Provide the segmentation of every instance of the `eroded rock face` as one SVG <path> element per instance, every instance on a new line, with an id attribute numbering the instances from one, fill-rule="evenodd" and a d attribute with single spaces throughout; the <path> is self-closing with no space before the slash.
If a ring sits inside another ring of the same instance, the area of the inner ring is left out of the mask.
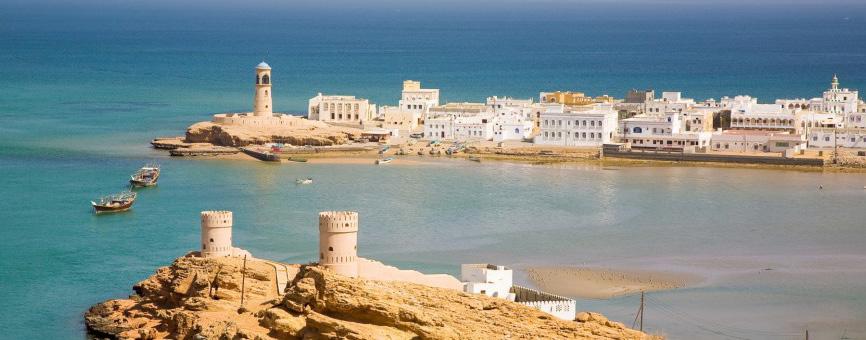
<path id="1" fill-rule="evenodd" d="M 586 313 L 580 322 L 559 320 L 549 315 L 521 305 L 498 299 L 409 283 L 362 280 L 340 276 L 316 266 L 303 266 L 283 295 L 277 294 L 274 267 L 263 261 L 247 260 L 244 287 L 244 309 L 239 313 L 243 259 L 233 258 L 202 259 L 191 254 L 176 260 L 170 267 L 160 268 L 154 275 L 134 286 L 137 294 L 129 299 L 111 300 L 94 306 L 84 315 L 88 328 L 98 335 L 126 339 L 389 339 L 489 339 L 512 338 L 613 339 L 655 339 L 595 313 Z"/>
<path id="2" fill-rule="evenodd" d="M 361 130 L 352 128 L 332 126 L 321 122 L 306 121 L 298 118 L 299 124 L 295 127 L 267 127 L 255 126 L 223 125 L 210 122 L 199 122 L 189 127 L 186 132 L 185 143 L 210 143 L 216 145 L 238 147 L 253 144 L 276 143 L 282 143 L 300 146 L 308 145 L 317 146 L 324 146 L 346 144 L 352 139 L 360 138 Z"/>

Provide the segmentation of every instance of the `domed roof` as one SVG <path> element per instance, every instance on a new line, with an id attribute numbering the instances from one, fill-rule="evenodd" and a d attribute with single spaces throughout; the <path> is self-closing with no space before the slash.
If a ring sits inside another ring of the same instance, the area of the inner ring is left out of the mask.
<path id="1" fill-rule="evenodd" d="M 257 69 L 271 69 L 271 68 L 268 64 L 263 61 L 261 63 L 257 65 Z"/>

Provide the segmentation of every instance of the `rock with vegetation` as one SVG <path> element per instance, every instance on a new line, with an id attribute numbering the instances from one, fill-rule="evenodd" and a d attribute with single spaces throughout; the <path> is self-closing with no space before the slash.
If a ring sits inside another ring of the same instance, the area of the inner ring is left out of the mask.
<path id="1" fill-rule="evenodd" d="M 377 281 L 349 278 L 334 274 L 317 266 L 291 266 L 298 272 L 282 293 L 277 291 L 276 275 L 273 265 L 266 261 L 249 259 L 244 267 L 243 259 L 233 258 L 204 259 L 193 253 L 177 259 L 171 266 L 161 268 L 152 276 L 134 286 L 135 294 L 128 299 L 110 300 L 93 306 L 85 315 L 85 324 L 95 336 L 128 339 L 456 339 L 544 338 L 549 339 L 658 339 L 609 320 L 597 313 L 582 313 L 581 321 L 565 321 L 525 306 L 499 299 L 410 283 Z M 244 305 L 241 309 L 241 286 L 243 290 Z"/>

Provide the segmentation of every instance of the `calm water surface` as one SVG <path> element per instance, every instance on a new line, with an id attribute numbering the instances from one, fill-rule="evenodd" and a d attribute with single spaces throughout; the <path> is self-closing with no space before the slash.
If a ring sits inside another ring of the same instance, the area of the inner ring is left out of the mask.
<path id="1" fill-rule="evenodd" d="M 489 261 L 522 268 L 534 265 L 590 265 L 682 271 L 700 274 L 705 282 L 690 288 L 649 295 L 646 314 L 647 329 L 679 339 L 752 338 L 797 338 L 807 326 L 818 338 L 866 337 L 866 189 L 866 175 L 706 168 L 605 168 L 589 165 L 545 166 L 489 162 L 439 161 L 424 164 L 362 165 L 294 164 L 171 159 L 146 147 L 152 136 L 181 134 L 184 127 L 215 112 L 245 110 L 252 104 L 251 69 L 266 54 L 274 70 L 277 110 L 301 112 L 306 99 L 321 91 L 361 95 L 385 104 L 397 102 L 401 81 L 410 77 L 441 89 L 446 100 L 481 100 L 488 95 L 536 96 L 540 90 L 571 89 L 620 95 L 629 88 L 683 89 L 696 98 L 749 93 L 765 98 L 815 96 L 836 71 L 847 86 L 866 89 L 866 25 L 855 12 L 843 23 L 836 17 L 791 16 L 760 21 L 734 17 L 708 24 L 705 19 L 627 20 L 588 18 L 531 22 L 405 20 L 353 21 L 283 20 L 271 14 L 266 33 L 253 29 L 249 17 L 179 18 L 170 16 L 101 15 L 98 11 L 71 18 L 54 11 L 30 12 L 0 11 L 0 273 L 0 338 L 83 338 L 82 312 L 93 303 L 130 294 L 130 286 L 196 246 L 199 233 L 198 212 L 225 208 L 235 212 L 235 242 L 255 255 L 290 262 L 315 260 L 318 210 L 349 209 L 361 212 L 360 254 L 407 268 L 456 274 L 460 263 Z M 122 189 L 128 175 L 145 162 L 157 157 L 166 169 L 159 187 L 142 191 L 133 212 L 96 218 L 88 209 L 91 198 Z M 600 311 L 628 324 L 633 319 L 638 297 L 629 296 L 610 300 L 579 300 L 579 308 Z M 555 40 L 539 50 L 537 37 L 563 33 L 572 38 Z M 314 186 L 295 186 L 294 178 L 314 176 Z M 792 35 L 804 44 L 790 44 Z"/>

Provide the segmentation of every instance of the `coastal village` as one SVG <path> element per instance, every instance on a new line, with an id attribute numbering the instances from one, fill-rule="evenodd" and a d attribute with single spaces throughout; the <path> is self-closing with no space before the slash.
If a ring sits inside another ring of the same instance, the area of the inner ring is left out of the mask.
<path id="1" fill-rule="evenodd" d="M 233 215 L 232 211 L 204 211 L 200 213 L 201 243 L 199 249 L 175 260 L 171 266 L 160 268 L 156 274 L 134 286 L 135 294 L 128 299 L 109 300 L 94 306 L 85 314 L 85 323 L 93 334 L 112 338 L 147 339 L 175 338 L 180 339 L 445 339 L 483 339 L 507 337 L 526 338 L 634 339 L 660 339 L 590 312 L 577 312 L 575 300 L 512 284 L 512 270 L 503 266 L 487 264 L 464 264 L 461 268 L 461 280 L 446 274 L 425 274 L 410 270 L 403 270 L 358 256 L 359 214 L 351 211 L 327 211 L 318 213 L 319 249 L 317 262 L 306 264 L 287 264 L 255 257 L 249 252 L 234 245 L 232 241 Z"/>
<path id="2" fill-rule="evenodd" d="M 154 139 L 152 143 L 156 148 L 170 149 L 174 156 L 192 156 L 232 154 L 242 151 L 262 160 L 304 160 L 301 157 L 369 153 L 381 156 L 461 154 L 470 155 L 563 158 L 595 158 L 602 157 L 816 166 L 837 164 L 866 166 L 866 104 L 858 97 L 858 91 L 842 87 L 839 78 L 833 74 L 828 88 L 816 98 L 777 99 L 772 103 L 763 103 L 748 95 L 697 100 L 685 97 L 681 92 L 656 92 L 652 90 L 631 90 L 621 99 L 605 95 L 593 97 L 576 91 L 540 92 L 538 98 L 489 97 L 483 102 L 441 103 L 439 89 L 423 88 L 420 81 L 404 80 L 398 105 L 377 105 L 362 97 L 318 93 L 309 100 L 307 115 L 274 114 L 271 67 L 262 61 L 256 68 L 253 112 L 216 114 L 211 121 L 193 124 L 184 137 Z"/>

